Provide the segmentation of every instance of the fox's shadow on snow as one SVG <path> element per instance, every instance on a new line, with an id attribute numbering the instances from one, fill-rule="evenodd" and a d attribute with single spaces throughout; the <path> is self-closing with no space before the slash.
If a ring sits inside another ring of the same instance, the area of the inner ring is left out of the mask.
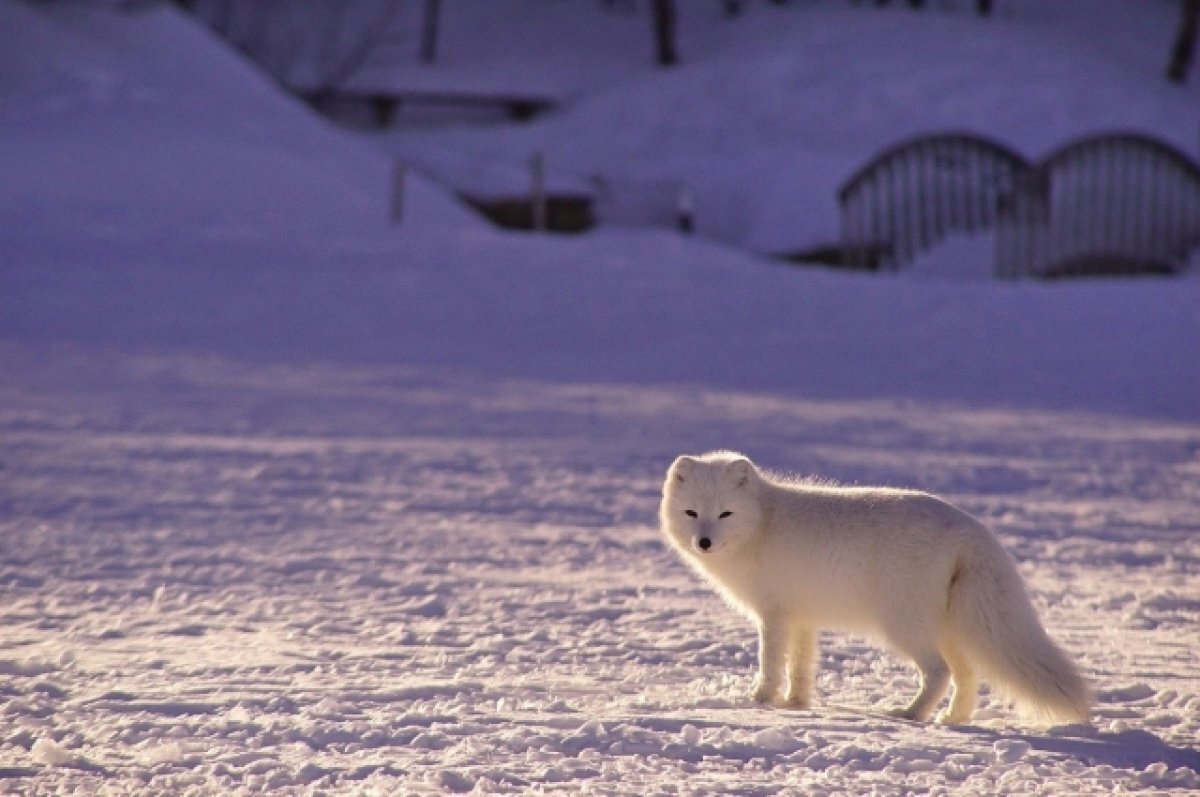
<path id="1" fill-rule="evenodd" d="M 1104 733 L 1075 726 L 1062 729 L 1062 735 L 1044 735 L 999 732 L 977 727 L 962 727 L 963 732 L 992 738 L 997 741 L 1008 739 L 1024 741 L 1034 750 L 1073 757 L 1088 765 L 1106 764 L 1115 768 L 1141 770 L 1153 764 L 1162 763 L 1171 769 L 1187 767 L 1200 772 L 1200 750 L 1170 745 L 1152 733 L 1142 730 L 1130 730 L 1117 733 Z"/>
<path id="2" fill-rule="evenodd" d="M 1200 749 L 1174 746 L 1146 730 L 1130 730 L 1117 733 L 1105 733 L 1086 726 L 1061 726 L 1056 730 L 1043 734 L 997 730 L 971 725 L 960 725 L 945 728 L 950 731 L 974 736 L 996 742 L 1009 740 L 1022 741 L 1029 744 L 1031 750 L 1070 757 L 1090 766 L 1106 764 L 1114 768 L 1140 770 L 1157 763 L 1165 764 L 1170 770 L 1185 767 L 1200 772 Z M 865 712 L 839 705 L 837 710 L 874 717 L 883 716 L 873 712 Z M 915 726 L 929 724 L 888 716 L 889 721 Z"/>

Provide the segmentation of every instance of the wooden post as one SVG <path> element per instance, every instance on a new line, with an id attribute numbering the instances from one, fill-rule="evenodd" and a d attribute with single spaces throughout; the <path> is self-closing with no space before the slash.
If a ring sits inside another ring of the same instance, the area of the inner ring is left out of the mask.
<path id="1" fill-rule="evenodd" d="M 440 8 L 440 0 L 425 0 L 421 44 L 421 61 L 428 64 L 434 62 L 436 57 Z"/>
<path id="2" fill-rule="evenodd" d="M 694 230 L 694 201 L 692 195 L 685 185 L 680 190 L 677 199 L 677 225 L 680 231 L 686 234 L 691 234 Z"/>
<path id="3" fill-rule="evenodd" d="M 676 14 L 673 0 L 653 0 L 652 9 L 656 47 L 656 61 L 661 66 L 671 66 L 676 64 L 678 60 L 675 44 L 675 36 Z"/>
<path id="4" fill-rule="evenodd" d="M 407 166 L 403 161 L 396 161 L 393 165 L 391 187 L 391 219 L 393 223 L 401 223 L 403 216 Z"/>
<path id="5" fill-rule="evenodd" d="M 531 209 L 532 229 L 539 231 L 547 229 L 547 203 L 545 177 L 545 157 L 543 152 L 537 151 L 531 159 Z"/>
<path id="6" fill-rule="evenodd" d="M 1169 80 L 1180 83 L 1185 82 L 1193 59 L 1197 38 L 1197 32 L 1200 28 L 1200 0 L 1181 0 L 1181 15 L 1175 39 L 1172 47 L 1166 72 Z"/>

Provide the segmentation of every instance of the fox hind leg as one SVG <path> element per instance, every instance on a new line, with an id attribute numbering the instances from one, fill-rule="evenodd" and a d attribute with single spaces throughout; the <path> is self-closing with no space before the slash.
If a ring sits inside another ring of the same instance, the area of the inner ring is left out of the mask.
<path id="1" fill-rule="evenodd" d="M 921 686 L 919 692 L 908 707 L 890 712 L 895 717 L 924 722 L 932 715 L 934 709 L 948 690 L 950 679 L 950 670 L 944 659 L 934 649 L 914 660 L 920 670 Z"/>
<path id="2" fill-rule="evenodd" d="M 938 722 L 944 724 L 963 724 L 970 720 L 978 701 L 979 679 L 970 661 L 953 642 L 944 641 L 941 647 L 941 652 L 949 666 L 953 685 L 953 691 L 950 704 L 937 718 Z"/>
<path id="3" fill-rule="evenodd" d="M 805 627 L 794 627 L 791 631 L 791 636 L 788 654 L 788 689 L 784 699 L 784 705 L 797 708 L 808 708 L 811 704 L 817 660 L 817 633 L 813 629 Z"/>
<path id="4" fill-rule="evenodd" d="M 921 688 L 908 707 L 890 712 L 893 717 L 926 722 L 949 688 L 951 669 L 939 651 L 938 641 L 940 636 L 934 622 L 921 622 L 921 606 L 906 607 L 897 601 L 886 620 L 884 636 L 893 649 L 905 655 L 913 661 L 920 673 Z M 929 618 L 937 615 L 933 610 L 923 613 Z"/>

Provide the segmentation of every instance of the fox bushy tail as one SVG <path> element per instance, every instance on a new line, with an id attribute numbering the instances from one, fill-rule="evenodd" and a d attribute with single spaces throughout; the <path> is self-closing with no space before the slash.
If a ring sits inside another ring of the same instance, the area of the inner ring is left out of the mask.
<path id="1" fill-rule="evenodd" d="M 957 638 L 983 676 L 1016 700 L 1025 711 L 1054 721 L 1084 723 L 1089 722 L 1092 700 L 1089 688 L 1072 661 L 1046 634 L 1013 562 L 996 544 L 964 556 L 950 594 L 949 620 Z"/>

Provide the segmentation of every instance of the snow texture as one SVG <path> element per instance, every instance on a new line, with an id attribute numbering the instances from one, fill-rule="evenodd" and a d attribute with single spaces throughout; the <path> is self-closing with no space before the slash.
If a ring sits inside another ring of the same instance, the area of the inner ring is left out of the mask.
<path id="1" fill-rule="evenodd" d="M 831 235 L 830 186 L 892 137 L 961 120 L 1035 153 L 1092 127 L 1136 126 L 1191 148 L 1200 119 L 1197 89 L 1160 82 L 1175 5 L 1095 0 L 1093 14 L 1069 4 L 1001 3 L 997 19 L 976 20 L 967 4 L 935 3 L 924 14 L 836 2 L 751 5 L 738 21 L 684 8 L 681 70 L 631 69 L 630 52 L 606 43 L 646 24 L 581 3 L 597 19 L 589 46 L 547 50 L 597 68 L 555 73 L 572 106 L 536 125 L 442 125 L 369 136 L 332 129 L 176 10 L 0 1 L 0 628 L 0 792 L 26 795 L 111 794 L 1033 794 L 1190 793 L 1200 788 L 1200 667 L 1195 656 L 1200 588 L 1200 279 L 998 284 L 979 277 L 977 241 L 958 239 L 909 273 L 882 277 L 780 267 L 748 252 Z M 940 492 L 989 523 L 1014 556 L 1050 633 L 1077 659 L 1097 693 L 1092 727 L 1032 726 L 986 692 L 972 726 L 951 729 L 892 720 L 885 713 L 916 689 L 913 670 L 869 640 L 827 633 L 813 710 L 762 709 L 747 698 L 754 667 L 754 631 L 668 552 L 654 525 L 661 477 L 674 455 L 737 447 L 768 468 Z M 389 223 L 390 149 L 460 169 L 519 162 L 537 145 L 581 174 L 695 185 L 707 236 L 610 226 L 578 238 L 499 233 L 474 217 L 434 181 L 411 173 L 402 224 Z M 492 2 L 446 5 L 446 59 L 456 81 L 500 80 L 476 45 L 506 29 Z M 578 20 L 557 3 L 528 2 L 530 54 L 506 56 L 518 84 L 544 69 L 532 45 Z"/>

